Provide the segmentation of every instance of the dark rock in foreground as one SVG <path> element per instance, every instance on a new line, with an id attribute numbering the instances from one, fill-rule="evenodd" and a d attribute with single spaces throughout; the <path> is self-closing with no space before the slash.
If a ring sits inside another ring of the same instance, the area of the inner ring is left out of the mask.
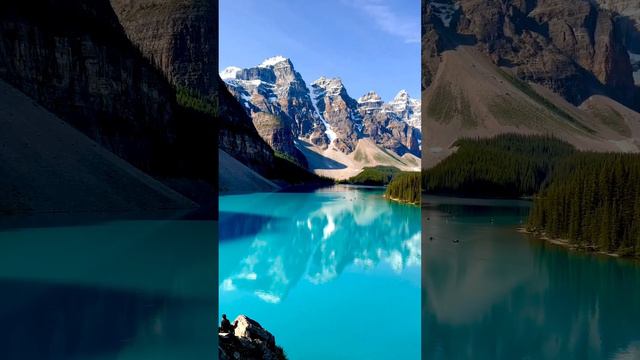
<path id="1" fill-rule="evenodd" d="M 241 315 L 236 318 L 237 325 L 233 334 L 227 333 L 219 333 L 219 360 L 235 359 L 252 360 L 279 360 L 286 359 L 283 349 L 276 345 L 274 336 L 257 322 L 244 315 Z"/>

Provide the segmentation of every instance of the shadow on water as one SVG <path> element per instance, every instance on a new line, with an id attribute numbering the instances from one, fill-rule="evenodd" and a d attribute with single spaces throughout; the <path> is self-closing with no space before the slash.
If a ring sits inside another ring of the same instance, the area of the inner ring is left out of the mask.
<path id="1" fill-rule="evenodd" d="M 511 214 L 504 210 L 504 203 L 496 202 L 496 209 L 486 208 L 479 212 L 473 203 L 453 199 L 444 207 L 457 214 L 455 218 L 441 217 L 441 206 L 423 208 L 424 239 L 423 294 L 423 357 L 431 359 L 616 359 L 640 359 L 640 333 L 637 326 L 640 321 L 640 267 L 634 262 L 570 251 L 517 232 L 518 224 L 527 218 L 526 207 L 513 206 Z M 458 244 L 450 239 L 460 239 Z"/>
<path id="2" fill-rule="evenodd" d="M 84 213 L 67 213 L 63 212 L 18 214 L 0 214 L 0 232 L 13 229 L 66 227 L 94 225 L 120 221 L 151 220 L 163 221 L 178 220 L 191 220 L 212 221 L 213 217 L 209 216 L 207 210 L 199 209 L 185 209 L 181 210 L 159 210 L 153 211 L 124 213 L 120 212 L 112 213 L 107 212 L 101 213 L 88 212 Z"/>
<path id="3" fill-rule="evenodd" d="M 220 241 L 230 241 L 235 239 L 247 237 L 256 235 L 262 230 L 264 226 L 277 219 L 275 217 L 260 215 L 255 215 L 231 212 L 221 212 L 219 216 L 220 221 L 219 222 L 220 226 L 219 231 Z"/>
<path id="4" fill-rule="evenodd" d="M 217 271 L 215 265 L 217 254 L 217 224 L 212 221 L 175 221 L 132 220 L 109 222 L 96 221 L 89 225 L 7 229 L 0 233 L 0 334 L 1 359 L 39 359 L 192 359 L 215 358 L 217 351 L 216 321 L 217 305 L 216 295 Z"/>

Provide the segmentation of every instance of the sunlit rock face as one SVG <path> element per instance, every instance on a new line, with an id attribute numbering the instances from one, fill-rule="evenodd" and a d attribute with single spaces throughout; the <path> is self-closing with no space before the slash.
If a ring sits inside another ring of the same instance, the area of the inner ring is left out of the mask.
<path id="1" fill-rule="evenodd" d="M 578 105 L 595 93 L 604 92 L 624 104 L 633 105 L 635 90 L 628 50 L 629 27 L 621 13 L 637 15 L 637 4 L 622 4 L 623 2 L 603 0 L 588 0 L 566 1 L 561 0 L 527 1 L 514 0 L 504 1 L 467 0 L 455 1 L 424 1 L 423 38 L 423 63 L 431 58 L 432 65 L 428 65 L 425 75 L 425 85 L 429 86 L 437 69 L 438 53 L 461 44 L 474 45 L 490 57 L 497 65 L 511 68 L 522 79 L 538 83 L 556 92 L 572 103 Z"/>
<path id="2" fill-rule="evenodd" d="M 295 69 L 291 60 L 280 55 L 264 60 L 260 65 L 245 69 L 232 66 L 223 70 L 220 74 L 230 90 L 255 122 L 257 113 L 268 113 L 278 118 L 277 129 L 287 128 L 291 135 L 280 142 L 273 141 L 273 136 L 267 133 L 263 121 L 259 130 L 265 139 L 275 149 L 298 157 L 289 145 L 298 138 L 324 149 L 332 147 L 345 154 L 349 154 L 355 150 L 359 140 L 371 137 L 377 144 L 400 155 L 409 152 L 419 157 L 420 127 L 420 101 L 412 98 L 403 89 L 391 102 L 386 103 L 373 91 L 357 100 L 350 95 L 341 79 L 336 77 L 321 77 L 308 85 Z M 375 121 L 377 126 L 365 126 Z M 259 115 L 260 119 L 264 119 L 265 115 Z"/>
<path id="3" fill-rule="evenodd" d="M 265 329 L 255 320 L 243 315 L 239 315 L 234 321 L 235 327 L 233 335 L 224 333 L 219 335 L 219 348 L 218 357 L 222 360 L 240 359 L 251 360 L 282 360 L 286 359 L 283 349 L 276 345 L 275 336 Z"/>
<path id="4" fill-rule="evenodd" d="M 358 109 L 362 119 L 363 127 L 362 132 L 386 149 L 392 150 L 397 154 L 402 155 L 409 153 L 420 157 L 421 130 L 421 118 L 420 101 L 411 98 L 405 90 L 401 90 L 390 103 L 384 103 L 378 94 L 372 91 L 358 99 Z"/>
<path id="5" fill-rule="evenodd" d="M 289 59 L 279 56 L 267 59 L 256 67 L 244 69 L 233 67 L 229 67 L 222 71 L 220 75 L 226 83 L 227 87 L 240 103 L 246 112 L 253 120 L 255 126 L 262 137 L 275 150 L 291 156 L 303 165 L 307 162 L 294 144 L 294 139 L 303 138 L 320 147 L 327 147 L 329 140 L 325 124 L 317 112 L 311 99 L 308 87 Z"/>

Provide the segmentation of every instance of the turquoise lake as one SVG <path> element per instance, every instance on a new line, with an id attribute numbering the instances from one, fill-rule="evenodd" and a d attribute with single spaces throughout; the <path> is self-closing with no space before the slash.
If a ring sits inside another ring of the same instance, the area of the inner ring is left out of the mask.
<path id="1" fill-rule="evenodd" d="M 418 207 L 383 200 L 381 190 L 337 186 L 312 192 L 233 195 L 220 197 L 219 292 L 220 314 L 225 313 L 233 320 L 238 314 L 244 314 L 254 319 L 273 334 L 291 360 L 340 359 L 420 359 L 421 297 L 420 287 L 421 241 L 420 211 Z"/>
<path id="2" fill-rule="evenodd" d="M 217 270 L 215 266 L 217 247 L 217 224 L 212 221 L 170 219 L 164 220 L 115 220 L 108 217 L 96 218 L 90 215 L 82 215 L 88 219 L 81 220 L 76 216 L 20 217 L 4 216 L 0 218 L 0 355 L 3 360 L 145 360 L 215 359 L 217 355 L 216 310 L 216 296 Z"/>
<path id="3" fill-rule="evenodd" d="M 526 201 L 480 200 L 423 196 L 424 255 L 423 290 L 423 359 L 640 359 L 640 262 L 572 251 L 518 232 L 517 228 L 526 221 L 530 203 Z"/>

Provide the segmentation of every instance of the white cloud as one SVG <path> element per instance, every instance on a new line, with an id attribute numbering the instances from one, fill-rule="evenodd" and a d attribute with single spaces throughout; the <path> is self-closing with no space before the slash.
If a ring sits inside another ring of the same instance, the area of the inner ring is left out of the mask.
<path id="1" fill-rule="evenodd" d="M 391 1 L 385 0 L 343 0 L 343 2 L 361 9 L 368 15 L 369 15 L 380 29 L 389 34 L 400 37 L 407 43 L 416 43 L 420 41 L 420 15 L 419 11 L 413 16 L 405 16 L 397 14 L 392 7 Z"/>

